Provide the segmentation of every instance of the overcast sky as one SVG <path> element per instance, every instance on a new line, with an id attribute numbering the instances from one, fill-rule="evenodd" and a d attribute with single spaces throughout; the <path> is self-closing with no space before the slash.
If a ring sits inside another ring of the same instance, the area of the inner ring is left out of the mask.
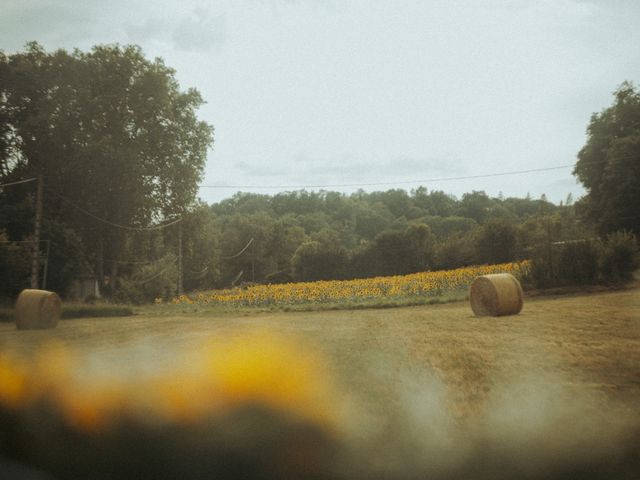
<path id="1" fill-rule="evenodd" d="M 543 192 L 556 203 L 571 193 L 578 198 L 583 192 L 568 168 L 537 173 L 462 180 L 418 182 L 422 180 L 478 175 L 574 164 L 591 114 L 612 104 L 611 94 L 624 79 L 640 83 L 640 0 L 519 0 L 407 0 L 387 1 L 365 0 L 137 0 L 0 0 L 0 48 L 9 53 L 22 49 L 27 41 L 38 40 L 47 50 L 77 47 L 84 50 L 101 43 L 138 43 L 148 57 L 160 56 L 175 69 L 182 88 L 197 87 L 207 102 L 198 115 L 216 127 L 215 144 L 209 154 L 203 185 L 297 186 L 304 185 L 381 184 L 364 190 L 410 189 L 420 185 L 460 196 L 472 190 L 483 190 L 492 196 L 540 196 Z M 237 190 L 274 193 L 282 189 L 245 188 L 215 189 L 202 187 L 199 196 L 210 203 L 230 196 Z M 349 192 L 358 187 L 325 188 Z"/>

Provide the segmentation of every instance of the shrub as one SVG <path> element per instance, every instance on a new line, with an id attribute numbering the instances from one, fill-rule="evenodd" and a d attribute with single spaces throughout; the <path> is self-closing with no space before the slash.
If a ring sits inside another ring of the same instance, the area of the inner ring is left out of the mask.
<path id="1" fill-rule="evenodd" d="M 178 275 L 175 255 L 170 254 L 163 257 L 157 261 L 143 267 L 137 272 L 130 276 L 120 278 L 119 282 L 113 294 L 113 299 L 117 302 L 139 304 L 152 302 L 157 298 L 169 299 L 173 296 L 176 290 Z"/>
<path id="2" fill-rule="evenodd" d="M 598 282 L 599 259 L 601 255 L 602 247 L 600 242 L 596 240 L 584 240 L 586 241 L 573 242 L 562 245 L 559 250 L 555 275 L 560 285 L 579 285 L 594 284 Z"/>
<path id="3" fill-rule="evenodd" d="M 309 281 L 343 278 L 345 273 L 345 266 L 348 261 L 348 255 L 346 249 L 339 245 L 334 245 L 324 242 L 314 241 L 305 242 L 299 246 L 291 260 L 293 275 L 296 280 Z"/>
<path id="4" fill-rule="evenodd" d="M 29 285 L 30 275 L 30 244 L 11 243 L 6 234 L 0 230 L 0 298 L 6 299 L 9 303 L 13 302 L 22 289 Z"/>
<path id="5" fill-rule="evenodd" d="M 538 288 L 545 288 L 561 286 L 595 284 L 598 280 L 599 264 L 601 245 L 599 240 L 584 240 L 560 244 L 540 245 L 533 250 L 530 273 L 527 282 Z"/>
<path id="6" fill-rule="evenodd" d="M 289 272 L 285 271 L 278 271 L 269 274 L 265 276 L 264 283 L 269 284 L 283 284 L 292 282 L 293 278 Z"/>
<path id="7" fill-rule="evenodd" d="M 607 236 L 605 245 L 603 249 L 600 264 L 600 270 L 603 281 L 609 283 L 617 283 L 629 281 L 633 278 L 633 273 L 640 265 L 640 260 L 637 241 L 634 235 L 625 231 L 619 231 L 611 234 Z"/>
<path id="8" fill-rule="evenodd" d="M 516 250 L 517 230 L 514 223 L 509 219 L 501 217 L 489 219 L 480 229 L 476 241 L 476 257 L 483 263 L 492 264 L 509 262 L 515 260 L 516 256 Z"/>
<path id="9" fill-rule="evenodd" d="M 640 260 L 637 241 L 633 235 L 627 232 L 618 232 L 608 235 L 605 240 L 588 240 L 569 242 L 557 245 L 541 245 L 533 251 L 531 268 L 527 282 L 538 288 L 575 285 L 600 284 L 620 283 L 632 280 L 634 271 L 640 266 Z"/>
<path id="10" fill-rule="evenodd" d="M 527 288 L 531 287 L 536 288 L 548 288 L 554 286 L 555 279 L 552 273 L 552 270 L 549 265 L 538 253 L 534 253 L 531 260 L 531 267 L 528 275 L 523 280 Z"/>
<path id="11" fill-rule="evenodd" d="M 458 233 L 448 237 L 437 245 L 435 257 L 436 261 L 435 265 L 436 269 L 447 270 L 457 268 L 474 264 L 476 262 L 474 238 L 472 235 L 467 235 Z"/>

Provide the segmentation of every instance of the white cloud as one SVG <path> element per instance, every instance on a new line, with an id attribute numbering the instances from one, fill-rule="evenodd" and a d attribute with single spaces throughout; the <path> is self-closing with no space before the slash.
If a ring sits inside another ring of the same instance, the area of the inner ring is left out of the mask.
<path id="1" fill-rule="evenodd" d="M 172 38 L 175 46 L 181 50 L 194 51 L 208 51 L 224 43 L 226 32 L 226 19 L 223 15 L 217 16 L 213 16 L 209 13 L 201 9 L 196 9 L 193 15 L 182 20 L 173 31 Z"/>
<path id="2" fill-rule="evenodd" d="M 147 18 L 143 23 L 126 23 L 125 31 L 130 41 L 140 44 L 151 42 L 157 42 L 169 45 L 181 51 L 206 52 L 210 51 L 214 48 L 219 47 L 224 43 L 226 36 L 226 19 L 224 15 L 214 15 L 202 8 L 195 8 L 192 12 L 177 19 L 172 19 L 159 17 Z"/>

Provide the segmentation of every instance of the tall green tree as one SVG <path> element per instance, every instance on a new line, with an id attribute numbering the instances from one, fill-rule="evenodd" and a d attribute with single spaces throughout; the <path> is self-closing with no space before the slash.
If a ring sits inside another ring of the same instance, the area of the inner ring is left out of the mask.
<path id="1" fill-rule="evenodd" d="M 477 257 L 482 263 L 502 263 L 512 261 L 516 259 L 517 235 L 517 229 L 514 223 L 507 218 L 503 217 L 490 218 L 479 230 L 476 243 Z"/>
<path id="2" fill-rule="evenodd" d="M 640 93 L 631 82 L 624 82 L 614 93 L 614 102 L 610 107 L 592 115 L 587 131 L 587 142 L 579 153 L 574 173 L 586 188 L 588 194 L 577 203 L 578 210 L 594 224 L 601 233 L 605 233 L 624 229 L 640 234 L 640 145 Z"/>
<path id="3" fill-rule="evenodd" d="M 377 275 L 400 275 L 428 270 L 433 264 L 435 249 L 435 238 L 428 226 L 424 224 L 411 224 L 403 231 L 385 231 L 377 236 L 372 250 L 373 256 L 371 260 L 375 265 Z"/>
<path id="4" fill-rule="evenodd" d="M 472 219 L 481 224 L 488 218 L 489 218 L 496 204 L 495 200 L 488 197 L 484 191 L 474 191 L 464 194 L 459 205 L 458 215 Z"/>
<path id="5" fill-rule="evenodd" d="M 338 232 L 325 228 L 319 232 L 315 233 L 310 241 L 303 242 L 296 250 L 291 260 L 291 264 L 293 275 L 296 280 L 307 281 L 338 279 L 344 278 L 348 262 L 348 253 L 345 247 L 340 245 Z"/>
<path id="6" fill-rule="evenodd" d="M 59 50 L 47 53 L 38 43 L 29 43 L 24 51 L 10 55 L 0 54 L 0 178 L 7 180 L 41 174 L 45 176 L 45 215 L 53 221 L 58 220 L 77 232 L 95 260 L 95 269 L 101 280 L 104 274 L 104 257 L 121 257 L 131 231 L 115 226 L 141 227 L 183 214 L 194 202 L 198 183 L 202 176 L 207 150 L 213 141 L 213 127 L 197 119 L 196 111 L 204 101 L 195 89 L 181 91 L 174 72 L 160 59 L 148 60 L 138 46 L 98 45 L 88 52 Z"/>

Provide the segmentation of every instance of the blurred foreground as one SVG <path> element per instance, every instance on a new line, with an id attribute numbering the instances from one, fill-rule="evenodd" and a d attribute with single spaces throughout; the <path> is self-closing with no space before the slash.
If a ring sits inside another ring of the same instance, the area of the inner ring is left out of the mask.
<path id="1" fill-rule="evenodd" d="M 377 311 L 258 315 L 240 318 L 168 318 L 102 319 L 63 321 L 55 332 L 18 332 L 0 328 L 0 471 L 3 478 L 334 478 L 457 478 L 502 479 L 637 478 L 640 472 L 640 418 L 638 373 L 640 300 L 637 289 L 621 292 L 531 301 L 520 316 L 478 320 L 470 315 L 467 304 Z"/>

